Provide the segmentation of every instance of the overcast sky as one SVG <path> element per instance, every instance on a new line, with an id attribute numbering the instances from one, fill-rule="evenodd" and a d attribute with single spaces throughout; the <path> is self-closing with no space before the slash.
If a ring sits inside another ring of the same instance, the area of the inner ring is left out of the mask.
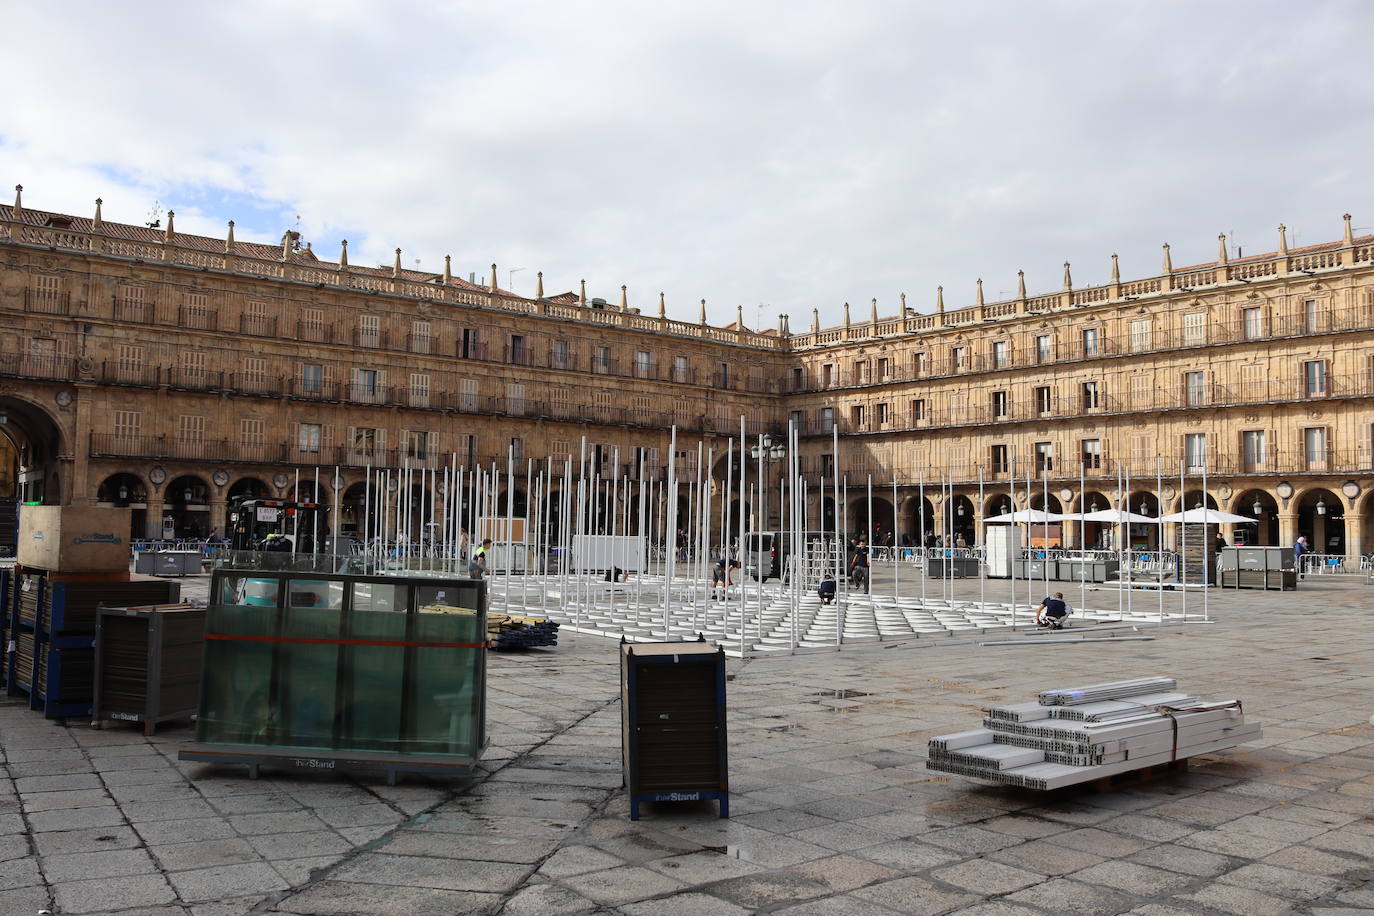
<path id="1" fill-rule="evenodd" d="M 400 245 L 406 266 L 438 271 L 447 252 L 463 275 L 498 263 L 500 282 L 528 296 L 541 269 L 549 295 L 588 280 L 590 293 L 614 300 L 626 283 L 632 304 L 651 312 L 665 290 L 670 316 L 695 321 L 704 297 L 713 323 L 731 321 L 742 303 L 748 324 L 771 326 L 787 311 L 794 332 L 807 329 L 813 306 L 833 325 L 846 299 L 863 321 L 875 296 L 882 314 L 896 314 L 898 293 L 926 312 L 943 283 L 948 308 L 971 304 L 979 276 L 990 300 L 1011 295 L 1022 267 L 1031 293 L 1059 290 L 1065 259 L 1079 287 L 1106 281 L 1113 251 L 1126 278 L 1157 273 L 1165 240 L 1177 266 L 1214 259 L 1221 231 L 1249 253 L 1273 249 L 1280 221 L 1296 246 L 1340 237 L 1342 212 L 1374 227 L 1370 54 L 1374 44 L 1374 4 L 1359 2 L 880 2 L 504 3 L 241 2 L 229 3 L 6 3 L 6 89 L 0 93 L 0 182 L 24 184 L 27 206 L 88 214 L 100 195 L 106 219 L 142 223 L 155 202 L 176 211 L 178 230 L 218 235 L 235 218 L 237 238 L 275 242 L 297 222 L 320 256 L 333 260 L 347 237 L 352 262 L 389 263 Z"/>

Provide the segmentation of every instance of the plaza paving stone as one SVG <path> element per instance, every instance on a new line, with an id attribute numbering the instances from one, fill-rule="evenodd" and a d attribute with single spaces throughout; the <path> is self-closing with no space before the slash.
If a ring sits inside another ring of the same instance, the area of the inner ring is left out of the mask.
<path id="1" fill-rule="evenodd" d="M 376 777 L 267 771 L 256 781 L 240 770 L 177 761 L 191 730 L 174 724 L 147 739 L 134 729 L 45 721 L 13 700 L 0 702 L 0 913 L 250 914 L 731 914 L 762 911 L 807 916 L 918 914 L 1215 914 L 1368 912 L 1374 902 L 1374 670 L 1368 663 L 1374 640 L 1366 621 L 1374 589 L 1352 577 L 1306 581 L 1295 593 L 1219 592 L 1210 597 L 1211 624 L 1140 631 L 1154 640 L 1005 649 L 971 642 L 929 648 L 916 638 L 878 646 L 728 663 L 733 818 L 720 820 L 712 803 L 644 807 L 643 820 L 631 823 L 619 776 L 618 649 L 613 641 L 570 634 L 554 650 L 490 655 L 488 711 L 492 744 L 473 780 L 408 779 L 393 787 Z M 1155 674 L 1176 675 L 1187 691 L 1211 698 L 1240 697 L 1266 734 L 1248 746 L 1199 758 L 1188 771 L 1110 791 L 1067 791 L 1047 795 L 976 784 L 924 770 L 925 742 L 933 735 L 976 727 L 982 706 L 1025 700 L 1042 688 Z M 1092 606 L 1113 606 L 1115 592 L 1091 594 Z M 1154 595 L 1135 595 L 1136 608 L 1155 605 Z M 957 592 L 976 596 L 977 583 L 958 583 Z"/>

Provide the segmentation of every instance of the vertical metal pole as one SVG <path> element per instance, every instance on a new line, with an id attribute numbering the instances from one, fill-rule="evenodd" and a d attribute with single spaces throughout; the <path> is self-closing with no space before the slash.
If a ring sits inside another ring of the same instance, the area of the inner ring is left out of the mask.
<path id="1" fill-rule="evenodd" d="M 292 553 L 293 559 L 297 554 L 299 546 L 300 494 L 299 483 L 300 485 L 300 471 L 298 467 L 295 470 L 295 486 L 293 494 L 293 501 L 295 504 L 295 510 L 293 514 L 292 541 Z"/>
<path id="2" fill-rule="evenodd" d="M 979 606 L 981 612 L 986 612 L 987 608 L 985 593 L 986 570 L 984 561 L 987 553 L 986 538 L 986 522 L 975 526 L 972 557 L 977 561 L 979 573 L 980 599 Z M 980 517 L 985 510 L 985 501 L 983 469 L 980 463 L 978 474 L 978 505 L 975 515 Z M 979 544 L 983 550 L 983 557 L 979 558 L 977 551 Z"/>
<path id="3" fill-rule="evenodd" d="M 843 619 L 847 604 L 847 589 L 840 591 L 843 578 L 845 558 L 845 541 L 840 528 L 841 496 L 840 466 L 837 425 L 832 424 L 832 484 L 834 508 L 832 515 L 832 523 L 834 539 L 836 596 L 835 601 L 836 637 L 836 650 L 841 648 L 843 641 Z M 822 489 L 822 500 L 825 493 Z"/>
<path id="4" fill-rule="evenodd" d="M 1164 622 L 1163 566 L 1164 525 L 1163 521 L 1162 470 L 1161 458 L 1157 454 L 1156 459 L 1157 534 L 1157 545 L 1154 553 L 1159 569 L 1157 581 L 1159 621 L 1162 626 Z"/>
<path id="5" fill-rule="evenodd" d="M 671 427 L 668 472 L 667 495 L 667 524 L 666 535 L 671 541 L 666 552 L 668 557 L 666 569 L 663 610 L 664 641 L 670 640 L 670 618 L 672 599 L 672 586 L 676 563 L 677 498 L 676 453 L 677 429 L 675 424 Z"/>
<path id="6" fill-rule="evenodd" d="M 1187 623 L 1187 601 L 1188 593 L 1186 577 L 1186 561 L 1187 529 L 1186 514 L 1187 510 L 1186 497 L 1186 454 L 1179 464 L 1180 481 L 1179 494 L 1180 502 L 1179 543 L 1178 558 L 1176 562 L 1177 573 L 1182 592 L 1182 611 L 1183 623 Z"/>
<path id="7" fill-rule="evenodd" d="M 1012 628 L 1016 629 L 1017 619 L 1016 566 L 1020 559 L 1019 536 L 1015 538 L 1009 538 L 1008 548 L 1017 545 L 1014 549 L 1009 549 L 1010 559 L 1010 579 L 1009 579 L 1011 598 Z M 1012 518 L 1009 524 L 1009 534 L 1019 534 L 1019 529 L 1015 517 L 1016 459 L 1014 451 L 1010 456 L 1009 469 L 1010 473 L 1009 488 L 1009 501 Z"/>
<path id="8" fill-rule="evenodd" d="M 924 467 L 919 472 L 918 494 L 919 504 L 918 508 L 919 524 L 918 540 L 919 554 L 923 559 L 921 574 L 921 605 L 923 613 L 928 611 L 927 600 L 927 580 L 930 567 L 930 557 L 927 549 L 925 508 L 924 483 Z"/>
<path id="9" fill-rule="evenodd" d="M 1207 527 L 1206 522 L 1210 514 L 1208 484 L 1209 442 L 1204 434 L 1202 441 L 1202 511 L 1204 524 L 1203 537 L 1207 538 Z M 1208 561 L 1208 555 L 1207 544 L 1205 540 L 1202 545 L 1203 567 L 1203 611 L 1204 621 L 1209 621 L 1209 594 L 1211 583 L 1213 563 Z"/>
<path id="10" fill-rule="evenodd" d="M 740 455 L 739 508 L 737 520 L 741 568 L 741 581 L 737 590 L 740 604 L 740 646 L 741 658 L 746 654 L 746 611 L 744 569 L 748 553 L 746 516 L 747 492 L 746 483 L 748 466 L 747 457 L 748 452 L 744 416 L 739 417 Z M 730 564 L 727 560 L 726 569 L 726 582 L 728 587 L 731 573 Z"/>
<path id="11" fill-rule="evenodd" d="M 894 589 L 893 596 L 895 602 L 900 596 L 899 582 L 900 576 L 900 540 L 897 536 L 896 532 L 899 525 L 898 494 L 897 481 L 894 466 L 892 483 L 893 495 L 892 507 L 893 511 L 892 544 L 892 557 L 894 576 Z"/>
<path id="12" fill-rule="evenodd" d="M 1124 516 L 1118 515 L 1117 519 L 1116 544 L 1119 565 L 1122 558 L 1121 548 L 1123 527 L 1127 524 Z M 1122 505 L 1122 470 L 1119 460 L 1117 466 L 1117 506 Z M 1118 617 L 1122 616 L 1123 589 L 1118 588 Z M 1125 540 L 1129 540 L 1129 528 L 1126 526 L 1126 536 Z M 1127 490 L 1125 499 L 1129 500 L 1129 491 Z M 1121 577 L 1118 573 L 1118 582 Z"/>

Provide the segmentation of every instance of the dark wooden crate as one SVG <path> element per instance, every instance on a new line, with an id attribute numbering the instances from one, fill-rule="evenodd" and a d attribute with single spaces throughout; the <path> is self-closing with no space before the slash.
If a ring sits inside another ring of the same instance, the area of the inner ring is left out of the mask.
<path id="1" fill-rule="evenodd" d="M 97 724 L 110 720 L 142 723 L 145 734 L 151 734 L 160 722 L 177 719 L 190 720 L 196 712 L 202 669 L 206 609 L 182 605 L 157 605 L 125 608 L 101 607 L 97 619 L 95 691 L 93 718 Z"/>
<path id="2" fill-rule="evenodd" d="M 629 793 L 632 820 L 639 818 L 639 806 L 643 801 L 719 800 L 721 817 L 728 817 L 728 784 L 726 738 L 724 654 L 717 646 L 702 642 L 622 644 L 622 730 L 624 774 Z"/>

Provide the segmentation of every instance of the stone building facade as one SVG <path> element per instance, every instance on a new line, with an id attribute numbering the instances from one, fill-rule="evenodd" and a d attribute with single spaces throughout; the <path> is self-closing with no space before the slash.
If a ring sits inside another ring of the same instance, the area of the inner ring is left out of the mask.
<path id="1" fill-rule="evenodd" d="M 1354 238 L 1348 216 L 1341 241 L 1289 251 L 1282 234 L 1275 252 L 1229 259 L 1223 238 L 1216 263 L 1174 269 L 1168 258 L 1156 276 L 1121 282 L 1114 257 L 1110 284 L 1075 290 L 1067 264 L 1060 292 L 991 302 L 946 311 L 941 292 L 933 314 L 871 315 L 835 328 L 793 334 L 785 317 L 765 333 L 705 323 L 667 319 L 661 295 L 654 313 L 592 298 L 584 290 L 523 298 L 497 288 L 495 265 L 486 284 L 401 268 L 401 251 L 389 269 L 349 265 L 345 242 L 336 261 L 326 262 L 288 232 L 279 246 L 217 238 L 179 234 L 169 212 L 165 227 L 132 226 L 79 217 L 25 208 L 20 195 L 0 214 L 0 405 L 10 454 L 0 463 L 0 491 L 49 502 L 130 505 L 141 534 L 200 534 L 223 526 L 227 503 L 237 495 L 290 496 L 298 483 L 307 497 L 320 470 L 320 501 L 340 500 L 355 516 L 366 468 L 548 464 L 556 477 L 568 455 L 606 476 L 661 480 L 675 425 L 680 476 L 692 480 L 698 447 L 716 458 L 703 472 L 722 489 L 726 444 L 744 425 L 750 437 L 798 424 L 803 472 L 814 483 L 835 480 L 834 432 L 850 504 L 812 495 L 813 527 L 873 528 L 878 537 L 919 541 L 923 530 L 956 530 L 975 540 L 981 518 L 1026 503 L 1071 511 L 1121 505 L 1153 515 L 1197 504 L 1206 467 L 1209 504 L 1258 519 L 1248 539 L 1275 544 L 1305 533 L 1325 552 L 1358 555 L 1370 544 L 1370 473 L 1374 450 L 1374 237 Z M 1068 525 L 1054 536 L 1069 545 L 1100 542 L 1108 532 Z M 1132 542 L 1153 543 L 1154 529 L 1142 525 Z M 871 477 L 880 496 L 857 495 Z"/>

